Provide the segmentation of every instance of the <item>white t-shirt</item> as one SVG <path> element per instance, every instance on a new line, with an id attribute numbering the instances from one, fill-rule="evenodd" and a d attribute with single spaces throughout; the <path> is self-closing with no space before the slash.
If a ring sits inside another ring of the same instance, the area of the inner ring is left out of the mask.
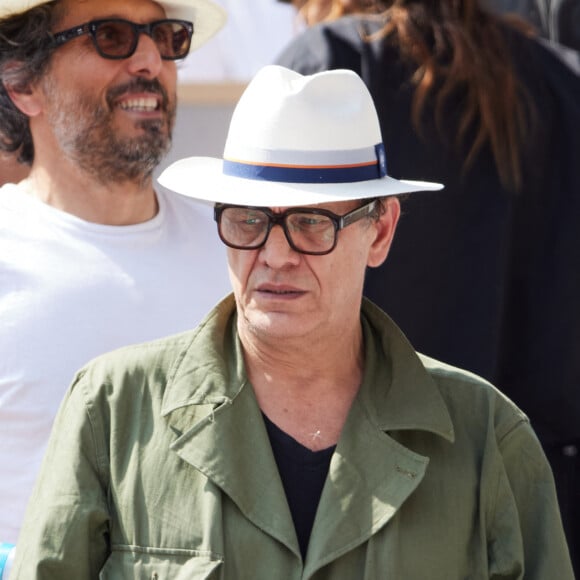
<path id="1" fill-rule="evenodd" d="M 0 192 L 0 542 L 15 542 L 57 409 L 76 371 L 93 357 L 123 345 L 150 340 L 194 327 L 215 304 L 230 291 L 225 248 L 219 239 L 211 208 L 180 195 L 158 192 L 159 212 L 151 221 L 132 226 L 109 226 L 90 223 L 51 207 L 21 192 L 17 185 L 5 185 Z"/>

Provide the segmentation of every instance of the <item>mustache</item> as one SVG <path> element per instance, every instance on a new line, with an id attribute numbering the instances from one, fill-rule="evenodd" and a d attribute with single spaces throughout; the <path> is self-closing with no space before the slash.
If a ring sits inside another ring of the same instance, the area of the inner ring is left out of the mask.
<path id="1" fill-rule="evenodd" d="M 137 78 L 127 83 L 111 88 L 107 93 L 107 102 L 110 108 L 118 98 L 126 94 L 145 92 L 156 94 L 161 97 L 161 109 L 165 112 L 167 112 L 169 107 L 169 96 L 166 90 L 157 79 L 151 79 Z"/>

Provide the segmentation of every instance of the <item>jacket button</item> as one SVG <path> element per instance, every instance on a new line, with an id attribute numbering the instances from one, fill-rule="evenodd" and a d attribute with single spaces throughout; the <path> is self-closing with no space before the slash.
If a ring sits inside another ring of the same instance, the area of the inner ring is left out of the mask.
<path id="1" fill-rule="evenodd" d="M 573 444 L 569 444 L 571 445 L 566 445 L 562 447 L 562 454 L 567 457 L 575 457 L 578 455 L 579 451 L 578 446 Z"/>

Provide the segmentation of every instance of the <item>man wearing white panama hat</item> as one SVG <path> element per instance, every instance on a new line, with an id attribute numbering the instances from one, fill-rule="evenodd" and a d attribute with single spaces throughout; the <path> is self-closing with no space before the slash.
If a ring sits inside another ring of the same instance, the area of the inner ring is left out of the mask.
<path id="1" fill-rule="evenodd" d="M 212 226 L 210 211 L 194 201 L 169 192 L 155 191 L 151 174 L 170 146 L 176 108 L 176 62 L 212 37 L 225 21 L 224 11 L 210 0 L 55 0 L 0 0 L 0 149 L 17 153 L 21 162 L 30 166 L 28 177 L 18 184 L 6 184 L 0 191 L 0 464 L 0 542 L 14 543 L 59 403 L 77 368 L 98 354 L 126 344 L 148 340 L 190 328 L 230 289 L 221 244 L 206 241 Z"/>
<path id="2" fill-rule="evenodd" d="M 21 536 L 22 554 L 16 563 L 16 579 L 171 578 L 352 580 L 380 578 L 446 580 L 464 578 L 573 579 L 550 469 L 526 416 L 490 384 L 471 374 L 418 354 L 384 312 L 361 298 L 365 271 L 386 259 L 399 218 L 398 194 L 441 188 L 436 184 L 394 180 L 387 175 L 388 157 L 382 146 L 377 116 L 368 91 L 357 74 L 340 70 L 305 76 L 271 65 L 261 70 L 246 89 L 232 117 L 223 159 L 192 158 L 178 162 L 163 173 L 161 183 L 182 193 L 213 202 L 219 235 L 227 247 L 233 292 L 190 332 L 105 355 L 80 370 L 61 408 Z"/>

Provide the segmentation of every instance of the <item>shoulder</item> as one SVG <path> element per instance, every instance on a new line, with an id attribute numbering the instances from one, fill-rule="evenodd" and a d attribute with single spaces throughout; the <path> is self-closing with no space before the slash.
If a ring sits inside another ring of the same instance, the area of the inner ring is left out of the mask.
<path id="1" fill-rule="evenodd" d="M 31 234 L 36 235 L 39 222 L 43 223 L 51 219 L 51 213 L 46 211 L 46 205 L 26 194 L 18 184 L 9 183 L 0 187 L 0 238 L 5 239 L 8 237 L 23 238 Z"/>
<path id="2" fill-rule="evenodd" d="M 100 400 L 109 406 L 114 399 L 119 405 L 121 401 L 134 401 L 140 397 L 161 399 L 167 387 L 179 376 L 192 376 L 195 369 L 201 366 L 205 369 L 220 357 L 220 346 L 224 341 L 225 332 L 230 328 L 234 297 L 228 296 L 219 303 L 194 329 L 164 337 L 156 340 L 130 345 L 112 351 L 95 358 L 87 363 L 76 375 L 71 391 L 80 390 L 79 396 L 89 405 Z"/>
<path id="3" fill-rule="evenodd" d="M 417 354 L 426 371 L 435 382 L 446 404 L 456 429 L 471 429 L 476 426 L 483 433 L 493 431 L 500 442 L 515 429 L 519 427 L 529 428 L 529 420 L 527 416 L 511 399 L 492 384 L 483 378 L 471 372 L 445 363 L 421 354 Z"/>
<path id="4" fill-rule="evenodd" d="M 277 59 L 278 64 L 291 68 L 305 74 L 309 74 L 330 68 L 349 68 L 360 73 L 360 65 L 361 55 L 365 52 L 367 44 L 366 35 L 376 29 L 376 24 L 359 16 L 347 16 L 334 21 L 317 24 L 307 29 L 290 42 L 286 48 Z"/>
<path id="5" fill-rule="evenodd" d="M 20 211 L 23 206 L 23 195 L 17 184 L 8 183 L 0 186 L 0 209 L 4 212 L 10 211 L 11 212 Z"/>
<path id="6" fill-rule="evenodd" d="M 514 489 L 525 489 L 531 480 L 537 484 L 552 486 L 552 474 L 536 433 L 525 412 L 496 387 L 477 375 L 419 354 L 424 367 L 436 384 L 443 399 L 453 425 L 455 445 L 459 450 L 484 460 L 490 473 L 494 473 L 497 481 L 502 478 L 505 470 L 510 483 L 504 480 L 504 491 L 510 495 Z"/>
<path id="7" fill-rule="evenodd" d="M 517 73 L 528 89 L 532 91 L 544 87 L 556 92 L 565 91 L 573 91 L 576 96 L 580 96 L 580 57 L 576 51 L 570 50 L 555 43 L 551 43 L 539 37 L 529 36 L 504 23 L 501 28 L 511 59 Z"/>
<path id="8" fill-rule="evenodd" d="M 499 440 L 519 425 L 529 424 L 528 418 L 511 400 L 488 381 L 473 373 L 417 352 L 400 329 L 388 315 L 367 298 L 363 302 L 362 315 L 365 344 L 374 346 L 368 349 L 367 360 L 369 365 L 375 365 L 375 376 L 380 384 L 390 384 L 388 391 L 390 405 L 397 405 L 411 416 L 433 417 L 438 408 L 440 417 L 445 415 L 453 427 L 456 439 L 478 439 L 483 448 L 487 435 L 494 432 Z M 390 369 L 390 375 L 381 374 L 385 367 Z M 372 359 L 373 353 L 381 353 Z"/>
<path id="9" fill-rule="evenodd" d="M 219 239 L 215 222 L 213 204 L 204 202 L 170 191 L 159 191 L 158 196 L 163 219 L 165 234 L 175 246 L 176 251 L 182 252 L 196 261 L 192 266 L 198 267 L 202 264 L 211 266 L 213 271 L 218 268 L 225 273 L 226 257 L 225 247 Z M 220 280 L 220 285 L 225 282 L 225 292 L 230 291 L 229 280 L 225 274 Z"/>
<path id="10" fill-rule="evenodd" d="M 174 212 L 179 214 L 184 213 L 190 217 L 211 221 L 213 217 L 213 204 L 203 202 L 169 190 L 161 189 L 156 192 L 161 205 L 165 211 Z"/>
<path id="11" fill-rule="evenodd" d="M 161 387 L 167 382 L 173 368 L 178 362 L 183 353 L 189 348 L 197 333 L 196 329 L 152 341 L 126 346 L 112 351 L 95 358 L 78 371 L 71 390 L 81 390 L 87 404 L 102 397 L 109 399 L 123 397 L 134 398 L 145 389 L 150 390 L 155 383 Z"/>

